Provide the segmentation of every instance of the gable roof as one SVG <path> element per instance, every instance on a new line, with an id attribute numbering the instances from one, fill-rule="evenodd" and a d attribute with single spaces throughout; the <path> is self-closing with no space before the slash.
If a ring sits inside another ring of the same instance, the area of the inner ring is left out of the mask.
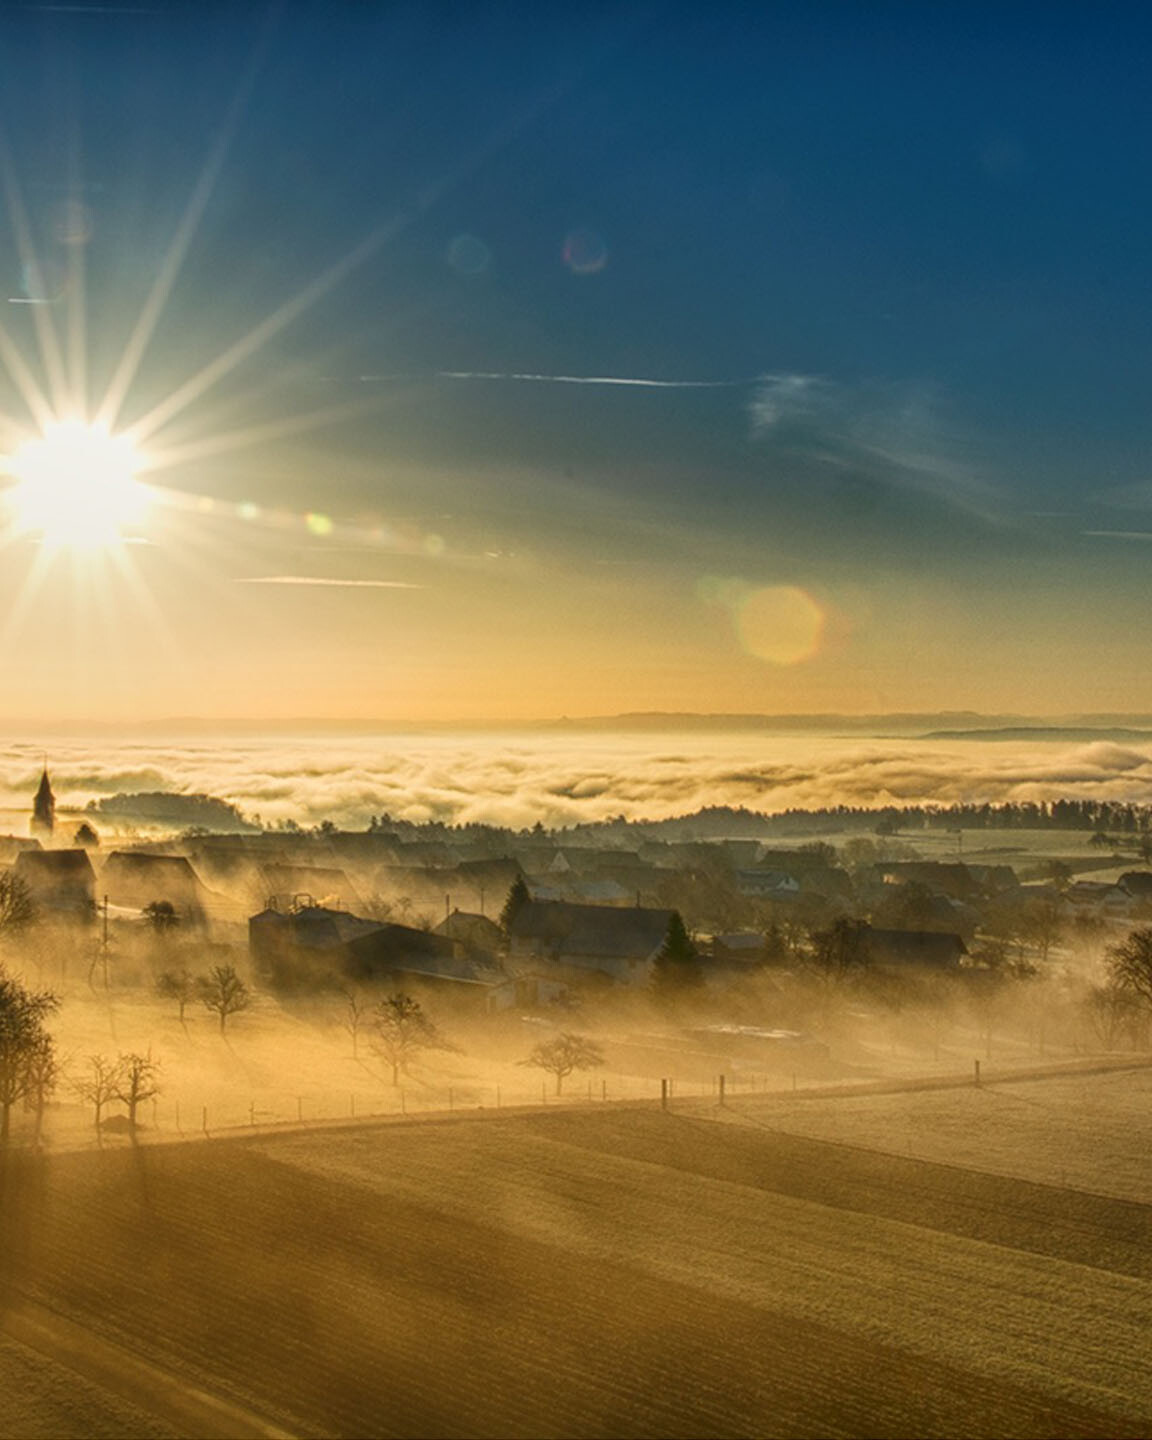
<path id="1" fill-rule="evenodd" d="M 533 901 L 524 904 L 513 921 L 511 931 L 513 940 L 559 955 L 572 954 L 608 958 L 647 958 L 663 945 L 674 910 L 668 909 L 598 906 L 558 901 Z"/>
<path id="2" fill-rule="evenodd" d="M 17 855 L 13 867 L 15 873 L 31 885 L 51 885 L 63 882 L 84 884 L 90 886 L 95 883 L 95 874 L 87 851 L 81 848 L 52 850 L 24 850 Z"/>

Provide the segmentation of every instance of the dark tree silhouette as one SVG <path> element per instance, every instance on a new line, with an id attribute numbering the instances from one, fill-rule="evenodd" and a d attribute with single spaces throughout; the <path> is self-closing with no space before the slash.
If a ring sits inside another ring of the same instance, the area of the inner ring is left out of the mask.
<path id="1" fill-rule="evenodd" d="M 32 992 L 15 979 L 0 973 L 0 1147 L 8 1143 L 12 1105 L 29 1094 L 34 1080 L 34 1068 L 45 1043 L 52 1044 L 44 1025 L 47 1018 L 59 1006 L 58 998 L 49 992 Z"/>
<path id="2" fill-rule="evenodd" d="M 58 1084 L 62 1067 L 56 1051 L 54 1038 L 44 1031 L 30 1049 L 27 1064 L 27 1081 L 24 1098 L 25 1108 L 32 1110 L 35 1116 L 34 1143 L 38 1146 L 41 1142 L 44 1115 L 48 1101 Z"/>
<path id="3" fill-rule="evenodd" d="M 131 1130 L 135 1132 L 137 1125 L 137 1110 L 140 1104 L 156 1096 L 160 1091 L 158 1080 L 159 1062 L 152 1059 L 150 1050 L 146 1055 L 132 1053 L 121 1056 L 118 1063 L 114 1097 L 124 1103 L 128 1110 L 128 1119 Z"/>
<path id="4" fill-rule="evenodd" d="M 19 935 L 37 922 L 39 913 L 28 886 L 22 878 L 9 871 L 0 872 L 0 939 Z"/>
<path id="5" fill-rule="evenodd" d="M 679 911 L 674 911 L 670 918 L 664 941 L 655 959 L 652 981 L 655 989 L 666 996 L 675 996 L 699 987 L 704 980 L 699 955 L 687 931 Z"/>
<path id="6" fill-rule="evenodd" d="M 867 921 L 839 918 L 827 929 L 811 934 L 809 966 L 828 985 L 836 985 L 849 981 L 864 972 L 871 962 Z"/>
<path id="7" fill-rule="evenodd" d="M 1106 955 L 1109 975 L 1112 982 L 1136 996 L 1145 1007 L 1152 1008 L 1152 927 L 1132 930 L 1125 939 L 1107 950 Z"/>
<path id="8" fill-rule="evenodd" d="M 206 1008 L 218 1015 L 221 1035 L 225 1033 L 228 1016 L 250 1008 L 251 994 L 245 982 L 241 979 L 232 965 L 218 965 L 211 968 L 207 976 L 200 977 L 197 983 L 199 994 Z"/>
<path id="9" fill-rule="evenodd" d="M 510 937 L 511 928 L 518 913 L 531 899 L 531 893 L 522 875 L 518 875 L 511 885 L 500 914 L 498 924 L 506 939 Z"/>
<path id="10" fill-rule="evenodd" d="M 142 909 L 142 917 L 157 935 L 162 935 L 180 926 L 180 917 L 172 903 L 164 899 L 151 902 Z"/>
<path id="11" fill-rule="evenodd" d="M 393 1086 L 398 1085 L 401 1071 L 407 1072 L 409 1062 L 421 1051 L 427 1049 L 450 1049 L 454 1048 L 441 1034 L 424 1012 L 419 1002 L 402 992 L 387 997 L 376 1006 L 373 1016 L 374 1037 L 371 1048 L 391 1066 Z"/>
<path id="12" fill-rule="evenodd" d="M 80 1098 L 93 1105 L 95 1126 L 99 1134 L 101 1130 L 103 1107 L 117 1098 L 121 1080 L 121 1064 L 119 1060 L 113 1061 L 102 1055 L 89 1056 L 87 1074 L 73 1081 L 72 1087 Z"/>
<path id="13" fill-rule="evenodd" d="M 517 1063 L 521 1065 L 542 1069 L 556 1077 L 556 1095 L 562 1094 L 562 1081 L 575 1071 L 597 1068 L 604 1064 L 604 1056 L 599 1046 L 589 1038 L 570 1032 L 564 1032 L 553 1039 L 538 1043 L 527 1058 Z"/>

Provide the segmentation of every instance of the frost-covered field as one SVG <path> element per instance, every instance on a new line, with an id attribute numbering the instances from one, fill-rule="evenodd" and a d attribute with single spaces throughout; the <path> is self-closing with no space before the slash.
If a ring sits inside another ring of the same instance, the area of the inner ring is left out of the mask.
<path id="1" fill-rule="evenodd" d="M 998 1078 L 994 1068 L 986 1068 L 982 1087 L 826 1098 L 812 1095 L 797 1103 L 788 1097 L 740 1097 L 726 1113 L 712 1112 L 717 1119 L 850 1144 L 1107 1195 L 1152 1205 L 1152 1071 L 1151 1067 L 1022 1081 Z"/>
<path id="2" fill-rule="evenodd" d="M 6 1197 L 21 1221 L 0 1234 L 0 1254 L 15 1285 L 202 1391 L 219 1394 L 291 1433 L 358 1436 L 1114 1436 L 1146 1434 L 1152 1417 L 1152 1370 L 1145 1340 L 1152 1321 L 1152 1262 L 1143 1207 L 658 1111 L 613 1108 L 364 1127 L 209 1143 L 20 1159 Z"/>

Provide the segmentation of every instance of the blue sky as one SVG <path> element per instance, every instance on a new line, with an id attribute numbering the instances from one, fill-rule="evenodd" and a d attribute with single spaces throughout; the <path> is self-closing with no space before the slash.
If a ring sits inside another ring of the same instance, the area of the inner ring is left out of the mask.
<path id="1" fill-rule="evenodd" d="M 174 417 L 154 443 L 199 441 L 255 424 L 266 438 L 171 466 L 162 482 L 181 493 L 258 506 L 266 520 L 198 536 L 223 615 L 232 582 L 271 576 L 393 580 L 445 594 L 442 615 L 381 615 L 350 587 L 319 614 L 272 585 L 247 599 L 260 634 L 304 634 L 309 654 L 335 626 L 361 678 L 378 641 L 407 666 L 398 694 L 349 684 L 332 703 L 372 713 L 468 712 L 486 669 L 510 675 L 509 634 L 547 680 L 530 700 L 513 680 L 482 702 L 544 712 L 593 708 L 911 708 L 969 704 L 1036 709 L 1037 676 L 1059 667 L 1053 708 L 1116 708 L 1147 640 L 1138 608 L 1151 558 L 1148 382 L 1152 305 L 1146 262 L 1152 205 L 1151 22 L 1142 7 L 792 6 L 176 5 L 7 7 L 0 16 L 0 118 L 51 291 L 52 306 L 4 306 L 12 338 L 35 357 L 37 309 L 65 324 L 82 307 L 90 405 L 110 378 L 207 163 L 217 154 L 204 206 L 122 410 L 127 425 L 324 275 L 311 302 Z M 801 587 L 826 611 L 825 645 L 784 671 L 752 655 L 706 595 L 717 576 L 746 588 Z M 178 704 L 182 685 L 215 707 L 256 702 L 186 664 L 184 681 L 158 684 L 155 704 Z M 605 672 L 591 657 L 618 642 L 572 617 L 615 614 L 637 648 Z M 12 224 L 0 253 L 0 281 L 14 300 L 35 298 Z M 659 388 L 480 378 L 481 374 L 715 382 L 715 388 Z M 193 655 L 210 644 L 165 594 L 176 646 Z M 428 654 L 454 666 L 466 650 L 475 669 L 456 687 L 429 679 Z M 528 613 L 546 582 L 566 620 L 547 634 Z M 337 423 L 273 435 L 284 419 L 337 407 Z M 298 537 L 283 516 L 330 515 L 333 533 Z M 83 247 L 60 239 L 61 206 L 81 204 Z M 37 632 L 9 643 L 36 649 L 65 622 L 62 600 Z M 61 706 L 79 706 L 92 678 L 54 684 Z M 380 524 L 409 538 L 399 549 L 355 536 Z M 316 686 L 315 662 L 303 663 L 289 705 Z M 127 677 L 97 707 L 137 704 Z M 1098 641 L 1119 614 L 1129 629 L 1124 643 Z M 950 673 L 944 656 L 961 650 L 983 660 Z M 69 266 L 84 249 L 83 302 Z M 152 548 L 182 543 L 171 526 Z"/>

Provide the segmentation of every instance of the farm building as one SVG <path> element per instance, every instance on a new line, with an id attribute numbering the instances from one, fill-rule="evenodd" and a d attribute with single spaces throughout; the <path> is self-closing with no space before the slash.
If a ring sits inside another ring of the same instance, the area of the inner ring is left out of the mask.
<path id="1" fill-rule="evenodd" d="M 113 905 L 140 910 L 151 904 L 165 902 L 171 905 L 181 921 L 198 925 L 205 921 L 204 891 L 197 875 L 187 857 L 128 851 L 114 851 L 107 857 L 100 876 L 101 890 Z"/>
<path id="2" fill-rule="evenodd" d="M 336 907 L 361 905 L 361 899 L 347 872 L 341 868 L 299 864 L 267 863 L 262 866 L 261 877 L 266 897 L 274 897 L 279 905 L 285 908 L 290 905 L 294 897 L 305 896 L 315 902 Z"/>
<path id="3" fill-rule="evenodd" d="M 598 977 L 621 984 L 646 986 L 650 982 L 653 963 L 667 935 L 673 910 L 637 907 L 623 908 L 534 900 L 524 904 L 512 922 L 509 948 L 512 959 L 546 961 L 574 979 Z"/>
<path id="4" fill-rule="evenodd" d="M 25 850 L 18 854 L 13 865 L 13 873 L 26 884 L 35 903 L 50 918 L 84 922 L 92 920 L 95 914 L 95 874 L 87 852 L 82 848 L 57 850 Z"/>
<path id="5" fill-rule="evenodd" d="M 937 971 L 958 969 L 968 950 L 960 934 L 934 931 L 868 928 L 865 934 L 872 963 L 881 968 L 905 970 L 918 969 Z"/>
<path id="6" fill-rule="evenodd" d="M 503 935 L 498 925 L 487 916 L 455 909 L 434 928 L 434 933 L 452 940 L 468 954 L 494 954 L 503 946 Z"/>

